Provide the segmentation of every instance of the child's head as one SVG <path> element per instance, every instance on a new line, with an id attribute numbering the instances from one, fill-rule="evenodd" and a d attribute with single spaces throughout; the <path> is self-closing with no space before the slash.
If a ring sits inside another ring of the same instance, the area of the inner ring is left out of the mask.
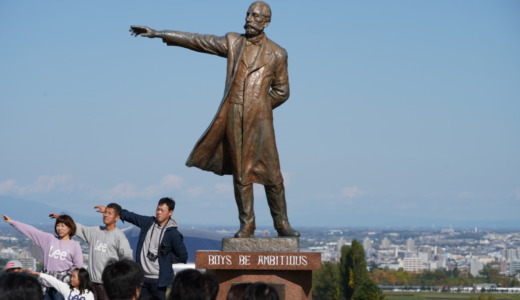
<path id="1" fill-rule="evenodd" d="M 84 268 L 80 268 L 72 271 L 70 285 L 74 288 L 78 289 L 80 292 L 80 294 L 82 294 L 89 290 L 91 290 L 91 282 L 90 280 L 88 271 Z"/>

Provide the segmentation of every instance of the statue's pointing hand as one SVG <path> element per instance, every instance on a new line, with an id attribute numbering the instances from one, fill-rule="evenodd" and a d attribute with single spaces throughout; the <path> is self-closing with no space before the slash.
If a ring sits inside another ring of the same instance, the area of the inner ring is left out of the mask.
<path id="1" fill-rule="evenodd" d="M 153 38 L 157 36 L 157 31 L 145 26 L 139 26 L 131 25 L 129 30 L 131 34 L 132 35 L 136 37 L 139 35 L 143 37 Z"/>

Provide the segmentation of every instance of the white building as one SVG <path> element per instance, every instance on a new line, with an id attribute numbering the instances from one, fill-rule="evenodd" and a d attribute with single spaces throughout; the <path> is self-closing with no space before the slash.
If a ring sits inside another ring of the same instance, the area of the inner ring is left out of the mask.
<path id="1" fill-rule="evenodd" d="M 403 259 L 403 268 L 405 271 L 414 272 L 421 272 L 424 268 L 422 259 L 418 257 L 407 257 Z"/>
<path id="2" fill-rule="evenodd" d="M 482 262 L 477 258 L 472 258 L 470 262 L 470 271 L 471 275 L 476 276 L 478 276 L 480 271 L 484 268 L 485 264 L 486 263 Z"/>
<path id="3" fill-rule="evenodd" d="M 422 252 L 418 252 L 418 256 L 422 261 L 424 263 L 428 262 L 430 260 L 430 256 L 429 253 Z"/>
<path id="4" fill-rule="evenodd" d="M 11 260 L 12 259 L 16 258 L 18 255 L 18 253 L 11 248 L 7 248 L 0 250 L 0 258 L 5 259 Z"/>
<path id="5" fill-rule="evenodd" d="M 380 244 L 381 249 L 386 249 L 390 248 L 390 240 L 386 237 L 385 236 L 381 242 L 381 246 Z"/>
<path id="6" fill-rule="evenodd" d="M 516 261 L 511 261 L 509 264 L 509 274 L 512 276 L 518 274 L 520 274 L 520 260 L 514 260 Z"/>
<path id="7" fill-rule="evenodd" d="M 372 249 L 372 241 L 369 237 L 365 237 L 363 241 L 363 247 L 365 251 L 366 252 L 367 252 Z"/>
<path id="8" fill-rule="evenodd" d="M 337 241 L 337 246 L 336 251 L 339 252 L 340 252 L 342 247 L 347 244 L 346 243 L 346 242 L 344 238 L 343 237 L 339 237 L 341 238 Z"/>
<path id="9" fill-rule="evenodd" d="M 501 251 L 503 256 L 504 256 L 506 260 L 511 261 L 515 261 L 519 259 L 518 250 L 516 249 L 505 249 Z"/>
<path id="10" fill-rule="evenodd" d="M 408 238 L 406 244 L 407 251 L 411 252 L 414 251 L 415 251 L 415 242 L 412 238 Z"/>

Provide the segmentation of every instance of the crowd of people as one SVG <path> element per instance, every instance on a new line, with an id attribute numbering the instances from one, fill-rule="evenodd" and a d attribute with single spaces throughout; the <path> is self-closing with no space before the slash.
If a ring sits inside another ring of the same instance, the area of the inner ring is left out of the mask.
<path id="1" fill-rule="evenodd" d="M 172 217 L 176 202 L 170 198 L 161 198 L 157 204 L 155 216 L 143 216 L 124 209 L 116 203 L 95 206 L 96 211 L 103 214 L 103 226 L 85 226 L 75 222 L 70 216 L 53 213 L 48 215 L 55 220 L 54 234 L 42 231 L 30 225 L 15 220 L 3 214 L 3 220 L 28 237 L 43 250 L 43 269 L 39 271 L 24 269 L 20 261 L 14 260 L 8 262 L 0 275 L 0 300 L 65 300 L 121 300 L 125 299 L 174 300 L 209 300 L 216 299 L 220 285 L 214 275 L 193 269 L 185 269 L 175 276 L 171 263 L 186 263 L 188 256 L 182 234 L 177 230 L 178 225 Z M 260 283 L 234 284 L 227 295 L 227 300 L 279 300 L 278 293 L 270 284 Z M 116 225 L 118 220 L 131 223 L 140 228 L 140 233 L 134 254 L 124 233 Z M 76 236 L 89 244 L 89 256 L 88 267 L 84 269 L 83 256 L 79 243 L 71 238 Z"/>
<path id="2" fill-rule="evenodd" d="M 92 284 L 88 272 L 85 268 L 75 269 L 72 273 L 68 284 L 48 274 L 31 270 L 24 270 L 21 263 L 17 260 L 9 261 L 0 277 L 0 300 L 42 300 L 42 285 L 38 282 L 38 278 L 45 280 L 65 298 L 72 300 L 96 300 L 92 289 Z M 109 260 L 102 273 L 102 280 L 106 297 L 111 300 L 157 300 L 161 297 L 153 294 L 142 295 L 145 273 L 142 267 L 133 260 L 124 258 L 120 260 Z M 170 300 L 215 300 L 219 290 L 219 284 L 215 276 L 195 269 L 184 269 L 177 274 L 170 286 L 171 291 L 165 299 Z M 232 285 L 225 300 L 279 300 L 279 294 L 273 286 L 263 282 L 240 283 Z"/>

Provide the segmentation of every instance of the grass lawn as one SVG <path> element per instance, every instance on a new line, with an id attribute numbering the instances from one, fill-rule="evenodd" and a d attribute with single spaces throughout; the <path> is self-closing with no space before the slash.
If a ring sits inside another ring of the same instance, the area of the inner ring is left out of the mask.
<path id="1" fill-rule="evenodd" d="M 469 300 L 472 296 L 478 299 L 479 293 L 441 293 L 424 293 L 416 292 L 418 293 L 410 292 L 385 292 L 384 295 L 386 296 L 385 299 L 390 300 L 463 300 L 461 299 Z M 483 294 L 489 297 L 490 295 L 494 296 L 496 300 L 505 300 L 520 299 L 520 295 L 516 294 L 487 294 Z"/>

